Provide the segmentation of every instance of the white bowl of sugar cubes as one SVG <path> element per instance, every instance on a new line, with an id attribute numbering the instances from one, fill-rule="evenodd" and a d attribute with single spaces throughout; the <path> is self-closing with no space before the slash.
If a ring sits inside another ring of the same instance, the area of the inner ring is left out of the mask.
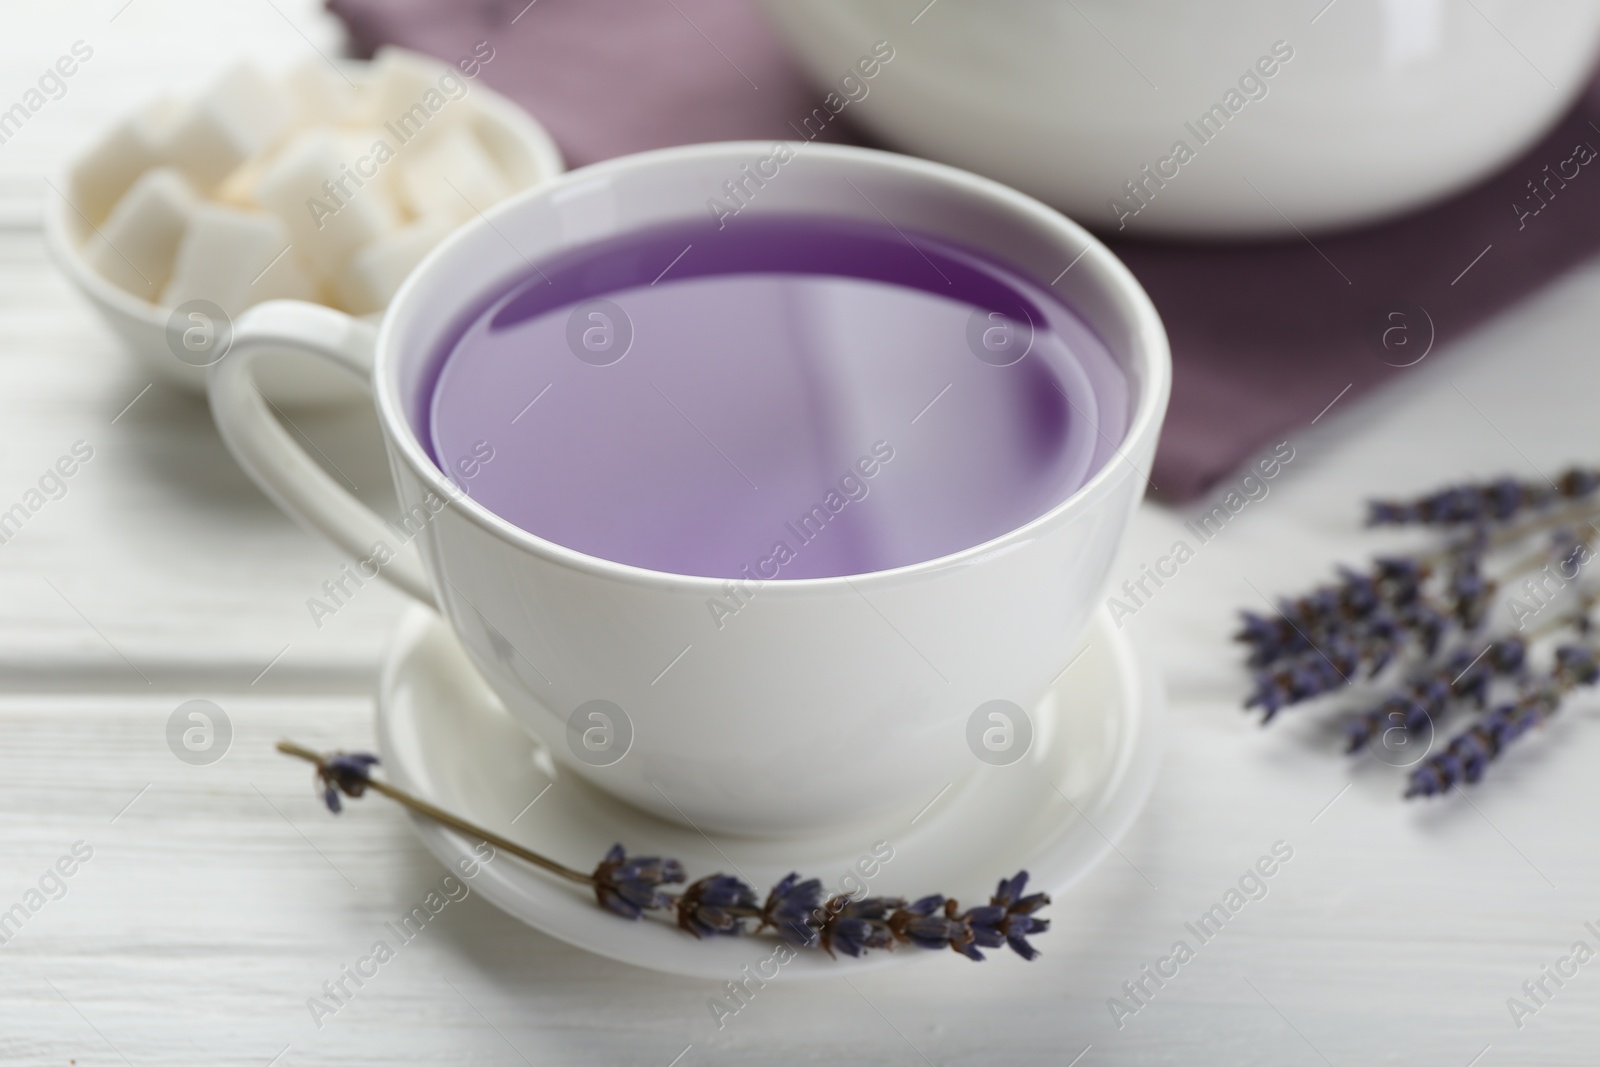
<path id="1" fill-rule="evenodd" d="M 253 304 L 284 297 L 319 302 L 359 316 L 379 316 L 409 271 L 450 231 L 510 195 L 562 173 L 563 159 L 548 133 L 517 104 L 472 81 L 480 67 L 469 59 L 455 66 L 406 50 L 384 49 L 371 61 L 311 62 L 273 78 L 246 64 L 232 67 L 193 100 L 155 100 L 112 126 L 71 163 L 46 211 L 47 238 L 57 263 L 120 337 L 166 381 L 203 393 L 206 366 L 222 357 L 231 319 Z M 345 402 L 361 393 L 338 372 L 302 357 L 267 362 L 260 385 L 273 402 L 300 406 Z"/>

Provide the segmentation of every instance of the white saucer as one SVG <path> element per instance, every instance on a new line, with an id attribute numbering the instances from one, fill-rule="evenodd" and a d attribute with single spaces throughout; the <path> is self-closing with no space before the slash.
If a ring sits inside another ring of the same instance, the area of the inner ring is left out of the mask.
<path id="1" fill-rule="evenodd" d="M 999 880 L 1027 868 L 1031 890 L 1048 890 L 1056 900 L 1042 915 L 1070 905 L 1061 893 L 1096 864 L 1131 825 L 1153 785 L 1160 758 L 1163 693 L 1158 674 L 1101 612 L 1093 623 L 1086 649 L 1032 715 L 1035 739 L 1023 759 L 1006 767 L 974 763 L 974 772 L 936 796 L 909 798 L 904 810 L 825 836 L 770 840 L 707 837 L 631 808 L 569 774 L 552 774 L 548 754 L 510 719 L 440 618 L 415 606 L 398 627 L 380 682 L 377 731 L 387 780 L 569 866 L 588 871 L 616 841 L 631 853 L 680 859 L 690 880 L 719 871 L 742 876 L 761 896 L 791 870 L 820 878 L 830 891 L 876 842 L 888 841 L 894 855 L 870 881 L 869 892 L 910 898 L 941 892 L 970 905 L 985 903 Z M 470 885 L 507 913 L 556 938 L 600 955 L 654 970 L 716 980 L 731 979 L 768 956 L 776 942 L 768 937 L 697 940 L 665 921 L 630 922 L 598 908 L 590 891 L 503 855 L 481 869 Z M 852 959 L 805 950 L 780 970 L 783 977 L 841 976 L 914 959 L 940 959 L 947 967 L 967 964 L 954 953 L 905 948 Z M 420 816 L 414 822 L 426 847 L 448 868 L 472 853 L 472 843 Z M 1053 949 L 1048 931 L 1034 940 L 1045 954 Z"/>

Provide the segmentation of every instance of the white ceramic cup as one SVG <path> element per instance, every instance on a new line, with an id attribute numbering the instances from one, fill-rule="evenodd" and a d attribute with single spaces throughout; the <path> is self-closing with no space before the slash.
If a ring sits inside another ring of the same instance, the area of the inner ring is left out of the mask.
<path id="1" fill-rule="evenodd" d="M 984 251 L 1056 291 L 1096 330 L 1128 377 L 1132 410 L 1119 453 L 1068 499 L 1016 530 L 941 558 L 869 574 L 766 582 L 736 625 L 718 632 L 706 606 L 725 581 L 658 572 L 588 556 L 520 529 L 463 495 L 433 462 L 419 437 L 431 368 L 463 317 L 528 275 L 529 264 L 604 238 L 697 216 L 741 166 L 772 154 L 768 143 L 726 143 L 668 149 L 599 163 L 517 196 L 445 240 L 406 281 L 377 329 L 325 308 L 288 301 L 259 305 L 238 320 L 232 351 L 210 370 L 209 395 L 220 432 L 242 465 L 285 510 L 418 599 L 438 606 L 512 715 L 544 742 L 561 767 L 646 810 L 705 831 L 779 836 L 835 827 L 903 805 L 920 805 L 979 765 L 965 735 L 978 706 L 999 698 L 1030 707 L 1076 654 L 1130 515 L 1141 498 L 1169 392 L 1170 364 L 1165 332 L 1150 301 L 1124 266 L 1086 231 L 1044 205 L 1002 185 L 946 166 L 878 151 L 808 144 L 745 210 L 843 217 L 921 231 Z M 316 354 L 370 381 L 401 504 L 410 517 L 389 525 L 351 497 L 312 461 L 270 414 L 252 382 L 257 359 L 288 348 Z"/>

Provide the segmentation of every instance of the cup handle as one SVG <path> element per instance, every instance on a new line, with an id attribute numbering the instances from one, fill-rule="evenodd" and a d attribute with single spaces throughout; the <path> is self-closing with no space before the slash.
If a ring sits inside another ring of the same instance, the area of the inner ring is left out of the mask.
<path id="1" fill-rule="evenodd" d="M 235 324 L 231 348 L 208 370 L 207 387 L 211 412 L 224 442 L 237 461 L 268 497 L 305 527 L 322 535 L 356 560 L 369 558 L 377 541 L 393 546 L 396 538 L 377 514 L 352 496 L 311 459 L 274 417 L 254 378 L 253 365 L 259 357 L 288 349 L 321 358 L 358 378 L 370 390 L 376 335 L 376 327 L 329 308 L 301 301 L 283 300 L 260 303 L 246 311 Z M 437 606 L 415 542 L 402 544 L 378 571 L 390 583 L 429 606 Z"/>

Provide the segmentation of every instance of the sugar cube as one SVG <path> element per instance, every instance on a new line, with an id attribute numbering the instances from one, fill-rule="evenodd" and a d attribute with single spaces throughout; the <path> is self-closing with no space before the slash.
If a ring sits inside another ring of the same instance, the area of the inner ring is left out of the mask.
<path id="1" fill-rule="evenodd" d="M 140 175 L 160 164 L 160 147 L 167 126 L 181 106 L 173 99 L 163 99 L 120 122 L 92 146 L 75 164 L 70 175 L 68 196 L 75 208 L 97 226 L 104 221 L 117 202 Z"/>
<path id="2" fill-rule="evenodd" d="M 453 228 L 453 220 L 426 216 L 393 233 L 377 239 L 356 254 L 335 285 L 334 294 L 343 310 L 358 315 L 383 310 L 412 270 Z"/>
<path id="3" fill-rule="evenodd" d="M 220 306 L 228 315 L 236 315 L 252 304 L 275 298 L 312 299 L 316 290 L 293 256 L 287 227 L 274 215 L 203 203 L 192 215 L 177 253 L 171 277 L 162 292 L 161 305 L 172 308 L 192 299 L 206 299 Z"/>
<path id="4" fill-rule="evenodd" d="M 290 113 L 289 131 L 297 131 L 312 126 L 357 120 L 357 90 L 350 80 L 321 59 L 307 61 L 290 70 L 282 79 L 282 92 L 288 103 Z"/>
<path id="5" fill-rule="evenodd" d="M 510 183 L 475 135 L 465 126 L 449 131 L 414 156 L 401 155 L 397 164 L 402 167 L 399 180 L 404 202 L 418 216 L 441 215 L 465 221 L 508 196 L 512 190 Z"/>
<path id="6" fill-rule="evenodd" d="M 349 183 L 353 189 L 354 179 L 360 179 L 367 186 L 381 189 L 390 202 L 403 212 L 405 208 L 400 199 L 399 181 L 402 165 L 400 161 L 407 150 L 399 145 L 389 131 L 377 126 L 342 127 L 336 134 L 340 144 L 343 159 L 355 176 Z"/>
<path id="7" fill-rule="evenodd" d="M 249 156 L 273 145 L 288 126 L 291 111 L 273 84 L 253 66 L 240 63 L 223 74 L 177 117 L 160 148 L 164 162 L 182 171 L 201 192 L 208 192 Z"/>
<path id="8" fill-rule="evenodd" d="M 243 208 L 259 207 L 255 199 L 255 188 L 274 158 L 271 153 L 260 153 L 247 159 L 237 167 L 211 191 L 211 198 L 221 203 Z"/>
<path id="9" fill-rule="evenodd" d="M 300 133 L 280 151 L 256 184 L 256 200 L 287 225 L 296 254 L 318 280 L 333 280 L 358 249 L 400 225 L 399 214 L 381 180 L 361 178 L 351 167 L 348 144 L 328 129 L 314 129 Z"/>
<path id="10" fill-rule="evenodd" d="M 87 240 L 86 256 L 98 273 L 134 295 L 153 303 L 158 299 L 170 275 L 176 251 L 184 235 L 188 221 L 198 206 L 195 192 L 183 176 L 171 168 L 161 167 L 145 172 L 118 201 L 98 233 Z"/>
<path id="11" fill-rule="evenodd" d="M 526 188 L 550 177 L 535 160 L 526 143 L 514 134 L 505 124 L 489 114 L 478 112 L 469 118 L 471 129 L 500 170 L 513 184 L 515 188 Z"/>
<path id="12" fill-rule="evenodd" d="M 462 122 L 471 108 L 462 100 L 468 94 L 468 82 L 454 68 L 435 59 L 402 49 L 387 47 L 379 51 L 373 63 L 361 108 L 366 121 L 382 126 L 390 132 L 394 141 L 403 144 L 419 139 L 426 142 Z"/>

